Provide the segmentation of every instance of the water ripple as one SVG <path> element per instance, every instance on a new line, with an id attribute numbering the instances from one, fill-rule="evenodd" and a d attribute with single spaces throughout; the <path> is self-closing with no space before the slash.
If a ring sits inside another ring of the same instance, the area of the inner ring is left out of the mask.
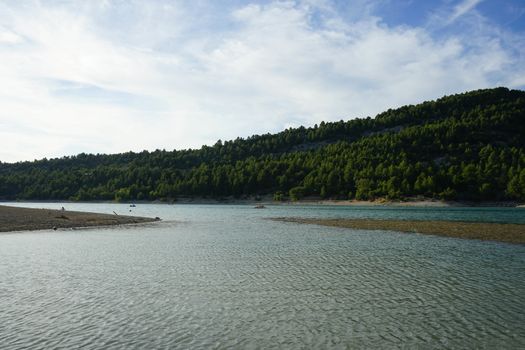
<path id="1" fill-rule="evenodd" d="M 250 215 L 247 208 L 193 207 L 182 224 L 174 207 L 164 206 L 164 216 L 175 220 L 156 226 L 117 228 L 97 230 L 0 235 L 0 348 L 7 349 L 81 348 L 85 349 L 204 348 L 335 348 L 504 348 L 513 349 L 525 347 L 524 321 L 525 299 L 525 248 L 521 246 L 375 231 L 359 231 L 271 222 Z"/>

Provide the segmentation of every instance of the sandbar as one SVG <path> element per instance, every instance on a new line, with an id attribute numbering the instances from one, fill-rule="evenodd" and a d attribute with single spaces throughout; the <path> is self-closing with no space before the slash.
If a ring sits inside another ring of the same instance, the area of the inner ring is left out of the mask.
<path id="1" fill-rule="evenodd" d="M 274 218 L 274 220 L 304 224 L 309 224 L 365 230 L 384 230 L 408 233 L 416 233 L 468 239 L 473 239 L 495 241 L 518 244 L 525 244 L 525 224 L 497 223 L 478 222 L 446 221 L 392 220 L 364 219 L 337 219 L 315 218 L 303 218 L 285 217 L 283 218 Z"/>
<path id="2" fill-rule="evenodd" d="M 42 230 L 83 227 L 104 226 L 144 223 L 158 221 L 158 218 L 151 218 L 110 214 L 93 213 L 62 210 L 40 209 L 18 207 L 6 206 L 0 206 L 0 232 L 22 231 L 35 230 Z"/>

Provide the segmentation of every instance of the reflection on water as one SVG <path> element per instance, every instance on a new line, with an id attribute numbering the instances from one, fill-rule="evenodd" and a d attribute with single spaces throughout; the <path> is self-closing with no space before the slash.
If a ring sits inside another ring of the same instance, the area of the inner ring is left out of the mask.
<path id="1" fill-rule="evenodd" d="M 162 217 L 164 221 L 156 225 L 33 233 L 0 234 L 0 343 L 2 349 L 33 348 L 141 349 L 148 348 L 442 348 L 523 348 L 525 344 L 524 319 L 525 297 L 525 246 L 386 232 L 371 232 L 268 221 L 264 217 L 287 216 L 417 218 L 437 218 L 521 222 L 524 211 L 519 209 L 412 209 L 317 207 L 271 207 L 265 211 L 246 206 L 153 205 L 82 204 L 65 204 L 68 209 L 125 213 Z M 35 207 L 59 207 L 63 204 L 39 204 Z"/>

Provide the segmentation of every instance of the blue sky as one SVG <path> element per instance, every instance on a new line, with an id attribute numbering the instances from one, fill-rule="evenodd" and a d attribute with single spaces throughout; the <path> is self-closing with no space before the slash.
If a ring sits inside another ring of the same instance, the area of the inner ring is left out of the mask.
<path id="1" fill-rule="evenodd" d="M 0 86 L 0 161 L 9 162 L 70 155 L 82 152 L 101 153 L 197 147 L 223 140 L 327 121 L 372 116 L 386 109 L 474 89 L 501 86 L 525 89 L 525 2 L 521 0 L 355 0 L 339 1 L 317 0 L 291 1 L 168 1 L 164 0 L 36 1 L 0 1 L 0 72 L 3 82 Z"/>

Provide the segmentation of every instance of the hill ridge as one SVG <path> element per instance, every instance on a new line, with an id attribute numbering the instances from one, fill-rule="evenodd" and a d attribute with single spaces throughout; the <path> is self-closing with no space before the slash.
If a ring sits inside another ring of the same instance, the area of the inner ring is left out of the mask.
<path id="1" fill-rule="evenodd" d="M 76 156 L 17 163 L 0 163 L 0 199 L 140 200 L 171 199 L 180 196 L 239 196 L 263 194 L 274 194 L 277 200 L 290 196 L 293 200 L 309 194 L 329 198 L 371 199 L 381 197 L 393 199 L 416 195 L 447 199 L 474 200 L 525 200 L 525 92 L 501 87 L 467 92 L 385 111 L 375 117 L 323 123 L 310 127 L 290 128 L 275 134 L 254 135 L 245 139 L 239 138 L 196 149 L 99 155 L 81 154 Z"/>

